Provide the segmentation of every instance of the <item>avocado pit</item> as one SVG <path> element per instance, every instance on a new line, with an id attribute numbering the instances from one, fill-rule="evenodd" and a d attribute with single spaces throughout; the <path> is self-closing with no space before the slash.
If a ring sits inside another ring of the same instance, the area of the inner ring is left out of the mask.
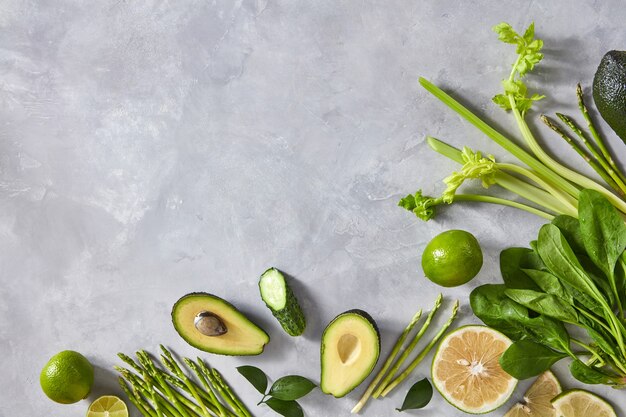
<path id="1" fill-rule="evenodd" d="M 225 334 L 229 331 L 226 326 L 220 317 L 211 312 L 207 311 L 202 311 L 195 316 L 194 321 L 195 328 L 201 333 L 206 336 L 214 337 L 215 336 L 220 336 Z"/>

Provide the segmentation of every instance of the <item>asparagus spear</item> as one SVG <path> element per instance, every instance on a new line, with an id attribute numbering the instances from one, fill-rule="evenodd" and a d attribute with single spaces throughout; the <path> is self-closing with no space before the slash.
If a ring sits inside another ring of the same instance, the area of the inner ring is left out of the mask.
<path id="1" fill-rule="evenodd" d="M 557 117 L 569 127 L 580 139 L 583 143 L 591 152 L 595 157 L 598 163 L 603 169 L 614 181 L 619 186 L 620 190 L 616 190 L 623 195 L 626 190 L 626 186 L 619 174 L 619 171 L 614 170 L 601 152 L 597 150 L 593 143 L 591 143 L 583 132 L 575 123 L 573 119 L 561 113 L 556 113 Z"/>
<path id="2" fill-rule="evenodd" d="M 172 355 L 165 347 L 161 346 L 163 353 L 160 359 L 162 364 L 171 374 L 160 368 L 156 362 L 152 360 L 148 353 L 144 351 L 137 352 L 137 361 L 122 353 L 117 354 L 121 360 L 130 366 L 136 373 L 123 367 L 115 366 L 115 370 L 121 374 L 120 385 L 131 401 L 144 416 L 151 417 L 252 417 L 250 413 L 223 380 L 217 371 L 209 372 L 210 378 L 205 375 L 200 366 L 196 365 L 191 360 L 185 359 L 185 363 L 197 374 L 202 386 L 187 376 L 183 367 L 178 364 Z M 224 405 L 216 394 L 223 397 L 225 403 L 233 407 L 233 412 Z M 202 362 L 202 367 L 209 368 Z"/>
<path id="3" fill-rule="evenodd" d="M 118 380 L 120 386 L 129 399 L 135 406 L 140 412 L 143 416 L 148 417 L 156 417 L 156 414 L 149 405 L 144 403 L 136 394 L 129 389 L 123 377 L 119 377 Z"/>
<path id="4" fill-rule="evenodd" d="M 374 392 L 372 396 L 377 399 L 382 393 L 384 389 L 389 383 L 395 375 L 395 374 L 402 365 L 406 359 L 412 352 L 428 328 L 434 316 L 441 305 L 443 297 L 440 293 L 435 302 L 435 304 L 422 326 L 411 342 L 403 352 L 394 364 L 387 375 Z"/>
<path id="5" fill-rule="evenodd" d="M 206 417 L 211 417 L 209 412 L 204 402 L 201 398 L 194 386 L 189 379 L 182 370 L 169 351 L 163 345 L 159 345 L 164 355 L 164 362 L 171 364 L 172 368 L 171 371 L 182 380 L 189 389 L 192 395 L 203 411 L 203 415 Z"/>
<path id="6" fill-rule="evenodd" d="M 156 369 L 156 367 L 146 352 L 144 350 L 136 352 L 136 355 L 141 365 L 148 371 L 144 373 L 144 378 L 150 378 L 157 382 L 157 385 L 163 388 L 164 393 L 178 411 L 182 417 L 192 417 L 182 405 L 179 398 L 172 390 L 168 384 L 164 380 L 161 374 Z M 155 385 L 154 383 L 150 385 Z"/>
<path id="7" fill-rule="evenodd" d="M 213 391 L 215 388 L 211 386 L 209 382 L 204 375 L 197 364 L 188 358 L 184 358 L 184 361 L 190 369 L 192 369 L 196 374 L 198 378 L 204 386 L 207 393 L 212 397 L 212 401 L 218 408 L 220 417 L 226 417 L 227 413 L 224 407 L 215 395 Z"/>
<path id="8" fill-rule="evenodd" d="M 459 301 L 457 300 L 453 307 L 451 315 L 447 322 L 442 327 L 432 340 L 428 344 L 399 376 L 393 381 L 385 387 L 381 395 L 384 397 L 399 384 L 404 381 L 415 368 L 438 342 L 439 340 L 445 333 L 455 319 L 456 318 L 459 306 Z"/>
<path id="9" fill-rule="evenodd" d="M 566 133 L 556 124 L 546 116 L 542 114 L 541 119 L 546 125 L 560 136 L 597 172 L 607 184 L 611 186 L 616 191 L 623 196 L 624 192 L 611 176 L 608 172 L 606 172 L 596 159 L 594 159 L 580 146 L 581 145 Z M 563 120 L 564 115 L 556 114 Z"/>
<path id="10" fill-rule="evenodd" d="M 376 376 L 371 382 L 359 401 L 352 410 L 351 413 L 358 413 L 365 405 L 371 396 L 380 381 L 384 376 L 396 357 L 407 337 L 419 320 L 422 314 L 421 308 L 414 316 L 398 338 L 390 354 L 382 367 Z"/>
<path id="11" fill-rule="evenodd" d="M 252 417 L 250 412 L 245 405 L 232 390 L 228 385 L 221 375 L 217 370 L 213 368 L 212 372 L 218 384 L 229 396 L 236 406 L 237 407 L 233 409 L 238 409 L 246 417 Z M 200 358 L 198 360 L 202 368 L 204 364 Z"/>
<path id="12" fill-rule="evenodd" d="M 602 137 L 599 134 L 588 112 L 588 110 L 584 101 L 584 97 L 581 85 L 577 83 L 577 95 L 579 108 L 587 123 L 590 132 L 605 159 L 617 174 L 622 181 L 626 183 L 626 177 L 615 163 L 610 152 L 607 148 Z"/>

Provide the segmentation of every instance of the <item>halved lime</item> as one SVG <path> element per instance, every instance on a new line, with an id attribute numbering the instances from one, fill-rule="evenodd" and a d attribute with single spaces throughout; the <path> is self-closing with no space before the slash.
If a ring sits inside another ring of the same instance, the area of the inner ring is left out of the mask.
<path id="1" fill-rule="evenodd" d="M 554 407 L 558 416 L 563 417 L 617 417 L 617 416 L 612 406 L 602 398 L 590 392 L 583 390 L 576 389 L 564 392 L 552 400 L 552 404 Z"/>
<path id="2" fill-rule="evenodd" d="M 128 417 L 128 410 L 126 404 L 120 398 L 110 395 L 102 396 L 91 403 L 87 412 L 87 417 Z"/>
<path id="3" fill-rule="evenodd" d="M 466 413 L 477 414 L 487 413 L 494 410 L 504 404 L 513 392 L 517 384 L 517 380 L 505 372 L 499 364 L 499 359 L 502 354 L 512 343 L 510 339 L 503 334 L 485 326 L 470 325 L 459 328 L 447 335 L 441 342 L 433 359 L 432 370 L 432 380 L 435 387 L 448 402 Z"/>
<path id="4" fill-rule="evenodd" d="M 550 401 L 562 392 L 562 390 L 559 382 L 551 371 L 546 371 L 538 377 L 526 392 L 522 401 L 514 405 L 503 417 L 557 417 L 556 412 Z"/>

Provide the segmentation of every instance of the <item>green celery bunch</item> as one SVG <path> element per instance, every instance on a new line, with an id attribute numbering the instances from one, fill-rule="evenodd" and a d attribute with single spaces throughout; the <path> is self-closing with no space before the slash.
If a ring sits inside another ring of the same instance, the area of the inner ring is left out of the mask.
<path id="1" fill-rule="evenodd" d="M 543 42 L 535 37 L 534 23 L 530 25 L 521 36 L 508 23 L 501 23 L 493 28 L 502 42 L 516 46 L 517 58 L 508 77 L 502 81 L 503 92 L 493 98 L 494 103 L 513 115 L 528 151 L 498 131 L 438 87 L 423 78 L 418 80 L 424 88 L 518 159 L 523 164 L 499 163 L 491 154 L 485 157 L 479 152 L 466 147 L 461 150 L 433 137 L 427 137 L 427 143 L 435 151 L 461 164 L 461 169 L 444 179 L 446 188 L 440 197 L 426 196 L 420 190 L 401 199 L 398 205 L 412 212 L 419 218 L 426 221 L 435 216 L 437 206 L 458 201 L 472 201 L 498 204 L 522 209 L 550 220 L 559 215 L 577 216 L 580 190 L 591 189 L 603 195 L 622 215 L 626 217 L 626 201 L 622 198 L 626 191 L 626 178 L 611 158 L 603 141 L 594 126 L 582 101 L 582 93 L 579 87 L 579 104 L 593 137 L 595 154 L 599 160 L 585 159 L 619 195 L 593 180 L 563 165 L 554 159 L 543 149 L 527 124 L 526 115 L 535 103 L 545 97 L 536 93 L 530 94 L 524 81 L 527 76 L 543 58 L 542 50 Z M 518 195 L 523 201 L 512 200 L 483 194 L 467 194 L 458 192 L 464 180 L 480 179 L 484 188 L 497 185 Z M 558 116 L 572 128 L 573 122 L 565 116 Z M 579 136 L 583 135 L 585 144 L 590 143 L 582 132 L 575 131 Z"/>

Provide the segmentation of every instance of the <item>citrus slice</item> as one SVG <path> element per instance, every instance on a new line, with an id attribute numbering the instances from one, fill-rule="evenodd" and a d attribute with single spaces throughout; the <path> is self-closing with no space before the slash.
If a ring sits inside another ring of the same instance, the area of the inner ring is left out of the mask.
<path id="1" fill-rule="evenodd" d="M 551 371 L 546 371 L 538 377 L 525 393 L 523 401 L 515 404 L 503 417 L 557 417 L 556 411 L 550 401 L 563 391 L 562 390 L 559 382 Z"/>
<path id="2" fill-rule="evenodd" d="M 445 337 L 441 342 L 433 359 L 432 370 L 432 379 L 436 388 L 449 403 L 467 413 L 476 414 L 486 413 L 494 410 L 506 402 L 513 392 L 518 380 L 507 374 L 500 366 L 499 359 L 502 354 L 512 343 L 510 339 L 500 332 L 484 326 L 471 325 L 459 328 Z"/>
<path id="3" fill-rule="evenodd" d="M 109 396 L 102 396 L 91 403 L 87 412 L 87 417 L 128 417 L 128 410 L 126 405 L 119 397 L 107 395 Z"/>
<path id="4" fill-rule="evenodd" d="M 612 406 L 602 398 L 585 390 L 571 390 L 563 393 L 554 398 L 552 402 L 558 416 L 565 417 L 586 417 L 590 416 L 597 417 L 617 417 L 617 416 Z"/>

